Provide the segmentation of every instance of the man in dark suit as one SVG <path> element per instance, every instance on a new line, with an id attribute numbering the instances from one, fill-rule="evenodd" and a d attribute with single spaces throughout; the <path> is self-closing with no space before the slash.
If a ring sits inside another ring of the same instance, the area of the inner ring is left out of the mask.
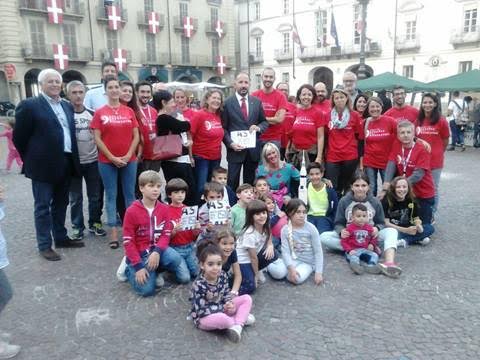
<path id="1" fill-rule="evenodd" d="M 248 183 L 253 184 L 256 169 L 260 158 L 261 146 L 259 135 L 268 128 L 268 123 L 265 117 L 261 102 L 259 99 L 249 95 L 249 90 L 250 80 L 248 74 L 244 73 L 239 73 L 234 82 L 235 94 L 226 99 L 222 116 L 222 121 L 225 132 L 223 141 L 227 149 L 228 175 L 228 185 L 235 190 L 239 184 L 240 172 L 243 165 L 243 183 Z M 231 136 L 231 131 L 249 130 L 251 132 L 256 132 L 256 147 L 247 149 L 239 144 L 233 142 Z"/>
<path id="2" fill-rule="evenodd" d="M 34 215 L 37 241 L 40 254 L 46 259 L 52 261 L 60 260 L 61 256 L 52 249 L 52 242 L 58 248 L 84 247 L 83 242 L 71 240 L 67 235 L 65 224 L 66 211 L 68 200 L 70 180 L 72 175 L 78 175 L 80 171 L 77 144 L 76 140 L 73 108 L 70 104 L 60 98 L 62 79 L 60 73 L 53 69 L 44 69 L 38 76 L 38 82 L 42 92 L 39 96 L 27 99 L 19 103 L 16 109 L 16 123 L 13 134 L 13 141 L 21 156 L 24 164 L 23 169 L 24 175 L 32 180 L 32 189 L 34 200 Z"/>

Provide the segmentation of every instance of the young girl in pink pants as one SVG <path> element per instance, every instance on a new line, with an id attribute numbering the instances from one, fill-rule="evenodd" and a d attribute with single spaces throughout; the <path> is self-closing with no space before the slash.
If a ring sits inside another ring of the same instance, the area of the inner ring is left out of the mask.
<path id="1" fill-rule="evenodd" d="M 14 119 L 9 119 L 6 124 L 0 124 L 0 126 L 4 126 L 5 130 L 0 133 L 0 137 L 7 137 L 8 152 L 6 162 L 6 170 L 10 172 L 13 161 L 15 160 L 20 168 L 21 170 L 23 163 L 20 156 L 12 140 L 14 123 Z"/>
<path id="2" fill-rule="evenodd" d="M 201 273 L 192 285 L 191 296 L 192 305 L 191 316 L 196 326 L 201 329 L 206 331 L 215 330 L 225 330 L 229 339 L 234 342 L 240 342 L 243 326 L 251 325 L 255 322 L 255 318 L 250 312 L 252 305 L 252 300 L 249 295 L 235 296 L 231 293 L 228 283 L 228 277 L 222 269 L 222 252 L 216 244 L 206 242 L 205 244 L 201 244 L 197 250 Z"/>

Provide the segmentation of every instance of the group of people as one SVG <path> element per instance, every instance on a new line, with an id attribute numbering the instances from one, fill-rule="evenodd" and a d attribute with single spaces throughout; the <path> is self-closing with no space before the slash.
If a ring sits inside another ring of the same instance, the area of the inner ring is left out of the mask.
<path id="1" fill-rule="evenodd" d="M 328 97 L 326 84 L 303 85 L 296 91 L 295 102 L 289 102 L 289 83 L 275 83 L 275 71 L 267 67 L 262 74 L 263 87 L 250 94 L 249 74 L 239 72 L 234 83 L 235 93 L 224 100 L 224 94 L 219 89 L 207 90 L 199 111 L 189 108 L 185 91 L 178 89 L 171 93 L 163 88 L 153 90 L 149 82 L 118 81 L 116 64 L 106 62 L 102 67 L 102 87 L 87 91 L 85 85 L 76 80 L 66 84 L 67 101 L 61 98 L 62 76 L 51 68 L 39 73 L 40 95 L 23 101 L 17 106 L 12 139 L 23 162 L 23 171 L 32 181 L 36 235 L 39 253 L 47 260 L 56 261 L 62 258 L 52 247 L 83 248 L 84 230 L 82 182 L 86 183 L 88 202 L 88 231 L 97 236 L 108 236 L 111 249 L 120 247 L 120 226 L 125 256 L 117 271 L 118 280 L 129 282 L 135 292 L 142 296 L 151 296 L 164 281 L 161 271 L 171 272 L 178 283 L 193 282 L 191 316 L 196 326 L 204 330 L 225 329 L 232 340 L 239 342 L 243 326 L 254 324 L 251 294 L 264 282 L 266 273 L 276 280 L 285 279 L 295 285 L 303 283 L 312 275 L 316 285 L 324 281 L 322 246 L 343 253 L 353 273 L 381 273 L 396 278 L 403 272 L 395 261 L 397 247 L 413 244 L 427 245 L 433 232 L 433 216 L 438 206 L 438 188 L 449 135 L 449 124 L 439 111 L 439 100 L 435 94 L 423 93 L 419 110 L 405 103 L 405 89 L 398 87 L 393 90 L 393 106 L 385 112 L 382 98 L 357 93 L 355 73 L 344 73 L 344 86 L 333 89 Z M 158 161 L 155 145 L 158 138 L 176 134 L 181 144 L 181 153 Z M 195 226 L 186 227 L 183 220 L 195 205 L 199 211 Z M 69 203 L 71 207 L 72 234 L 68 236 L 64 219 Z M 220 167 L 222 144 L 226 147 L 227 168 Z M 238 133 L 254 138 L 252 143 L 240 143 Z M 220 221 L 215 217 L 220 207 L 227 213 Z M 101 217 L 105 206 L 107 231 L 103 228 Z"/>

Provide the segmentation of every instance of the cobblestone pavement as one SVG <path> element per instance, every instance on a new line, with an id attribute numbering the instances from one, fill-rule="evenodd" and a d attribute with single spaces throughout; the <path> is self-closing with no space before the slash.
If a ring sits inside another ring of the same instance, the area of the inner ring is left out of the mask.
<path id="1" fill-rule="evenodd" d="M 480 152 L 470 148 L 464 153 L 447 153 L 446 170 L 442 175 L 440 208 L 437 218 L 437 231 L 429 247 L 414 246 L 399 250 L 398 260 L 404 270 L 400 279 L 394 280 L 378 275 L 354 276 L 341 256 L 329 252 L 325 254 L 325 286 L 315 287 L 312 280 L 298 287 L 270 280 L 260 288 L 254 298 L 254 312 L 258 323 L 244 331 L 242 342 L 234 346 L 219 333 L 209 333 L 194 329 L 186 317 L 188 309 L 188 286 L 170 286 L 161 290 L 155 297 L 144 299 L 133 294 L 128 285 L 116 282 L 115 271 L 122 255 L 121 250 L 111 251 L 105 240 L 86 236 L 86 248 L 61 250 L 62 262 L 47 262 L 38 256 L 35 245 L 30 182 L 22 176 L 12 173 L 0 172 L 1 182 L 7 187 L 6 218 L 1 226 L 9 242 L 10 265 L 7 272 L 15 291 L 14 297 L 2 315 L 0 328 L 13 334 L 12 342 L 23 345 L 18 359 L 149 359 L 167 358 L 319 359 L 478 359 L 480 355 L 480 295 L 478 222 L 480 214 L 478 183 L 480 176 Z M 4 167 L 4 152 L 0 167 Z"/>

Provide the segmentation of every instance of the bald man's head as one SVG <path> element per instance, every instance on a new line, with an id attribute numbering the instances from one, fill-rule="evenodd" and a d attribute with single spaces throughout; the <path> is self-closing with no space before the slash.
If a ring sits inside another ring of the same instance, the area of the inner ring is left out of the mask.
<path id="1" fill-rule="evenodd" d="M 327 91 L 326 85 L 322 82 L 317 82 L 314 87 L 316 92 L 317 98 L 317 103 L 321 103 L 322 102 L 326 99 L 328 94 Z"/>

